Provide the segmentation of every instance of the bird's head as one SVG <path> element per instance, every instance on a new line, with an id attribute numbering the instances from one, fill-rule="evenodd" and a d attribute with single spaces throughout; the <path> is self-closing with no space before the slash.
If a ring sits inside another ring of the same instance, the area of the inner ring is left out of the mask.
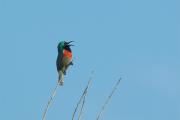
<path id="1" fill-rule="evenodd" d="M 69 43 L 75 42 L 73 41 L 68 41 L 70 42 L 64 41 L 62 41 L 58 44 L 57 49 L 58 47 L 58 51 L 62 51 L 64 49 L 69 49 L 67 50 L 71 51 L 70 46 L 75 46 Z"/>

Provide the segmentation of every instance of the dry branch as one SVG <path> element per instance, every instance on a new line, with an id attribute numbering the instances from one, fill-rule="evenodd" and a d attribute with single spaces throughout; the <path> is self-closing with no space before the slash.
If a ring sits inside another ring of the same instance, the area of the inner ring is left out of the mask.
<path id="1" fill-rule="evenodd" d="M 112 91 L 109 95 L 102 107 L 96 119 L 97 120 L 99 120 L 102 115 L 104 111 L 106 106 L 109 102 L 117 88 L 121 80 L 121 78 L 119 78 L 119 79 L 115 85 Z"/>
<path id="2" fill-rule="evenodd" d="M 83 100 L 80 111 L 78 118 L 78 120 L 80 120 L 82 115 L 85 102 L 86 97 L 88 92 L 88 89 L 90 85 L 92 78 L 90 78 L 90 79 L 87 86 L 85 90 L 85 93 L 83 97 Z"/>
<path id="3" fill-rule="evenodd" d="M 54 89 L 50 98 L 45 109 L 43 113 L 42 120 L 46 120 L 46 115 L 49 108 L 52 102 L 54 97 L 55 97 L 57 89 L 59 85 L 57 82 L 55 89 L 54 87 Z"/>
<path id="4" fill-rule="evenodd" d="M 72 120 L 74 120 L 76 112 L 78 111 L 78 109 L 80 106 L 81 105 L 80 113 L 79 113 L 78 120 L 80 120 L 83 112 L 83 108 L 85 103 L 85 99 L 88 91 L 88 89 L 90 85 L 92 80 L 92 76 L 89 79 L 88 83 L 85 89 L 84 89 L 83 94 L 81 96 L 76 106 L 76 107 L 73 113 L 73 115 L 72 115 Z M 94 74 L 94 71 L 91 72 L 92 75 Z M 83 101 L 83 102 L 82 101 Z M 81 104 L 82 104 L 82 105 Z"/>

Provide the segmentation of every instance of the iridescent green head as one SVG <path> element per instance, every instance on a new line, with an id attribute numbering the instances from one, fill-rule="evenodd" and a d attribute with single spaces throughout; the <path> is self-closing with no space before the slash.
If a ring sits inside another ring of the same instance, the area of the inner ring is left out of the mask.
<path id="1" fill-rule="evenodd" d="M 57 49 L 58 47 L 58 52 L 62 52 L 63 50 L 64 49 L 68 47 L 69 48 L 70 46 L 74 46 L 69 43 L 73 42 L 75 41 L 68 41 L 70 42 L 62 41 L 58 44 Z"/>

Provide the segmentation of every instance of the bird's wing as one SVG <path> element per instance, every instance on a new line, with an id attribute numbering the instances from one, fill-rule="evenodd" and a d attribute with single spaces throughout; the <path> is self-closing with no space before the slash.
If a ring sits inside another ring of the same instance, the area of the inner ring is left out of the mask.
<path id="1" fill-rule="evenodd" d="M 59 53 L 57 57 L 56 63 L 57 71 L 60 71 L 62 68 L 62 64 L 63 52 L 61 53 Z"/>

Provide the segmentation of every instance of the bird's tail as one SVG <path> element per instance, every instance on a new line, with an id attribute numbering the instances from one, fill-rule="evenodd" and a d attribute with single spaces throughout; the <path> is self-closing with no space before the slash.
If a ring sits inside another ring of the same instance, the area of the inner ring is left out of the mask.
<path id="1" fill-rule="evenodd" d="M 58 84 L 62 86 L 63 86 L 64 80 L 64 73 L 61 71 L 59 71 L 59 75 Z"/>

